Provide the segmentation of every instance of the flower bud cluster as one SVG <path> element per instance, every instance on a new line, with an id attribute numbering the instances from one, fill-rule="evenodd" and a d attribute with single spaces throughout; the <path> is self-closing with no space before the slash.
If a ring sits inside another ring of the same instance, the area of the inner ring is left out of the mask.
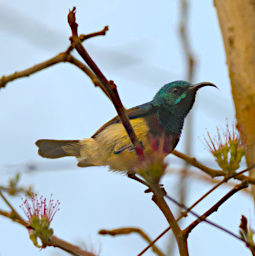
<path id="1" fill-rule="evenodd" d="M 245 153 L 245 148 L 241 141 L 240 134 L 233 124 L 231 131 L 228 125 L 226 125 L 226 130 L 221 132 L 218 127 L 216 137 L 212 139 L 211 135 L 207 132 L 208 138 L 205 138 L 205 141 L 210 151 L 213 155 L 220 168 L 227 174 L 225 175 L 230 175 L 234 173 L 240 167 L 240 163 Z"/>
<path id="2" fill-rule="evenodd" d="M 22 205 L 20 206 L 23 210 L 26 216 L 31 227 L 29 230 L 30 239 L 31 239 L 35 246 L 39 247 L 43 247 L 38 245 L 37 239 L 38 237 L 41 239 L 42 243 L 47 240 L 47 238 L 51 237 L 53 233 L 53 229 L 51 227 L 50 229 L 50 224 L 59 208 L 60 202 L 58 201 L 54 202 L 51 195 L 50 199 L 48 203 L 46 198 L 42 196 L 38 198 L 39 197 L 35 194 L 34 194 L 31 199 L 31 203 L 29 203 L 28 198 L 24 199 Z"/>
<path id="3" fill-rule="evenodd" d="M 248 222 L 247 218 L 243 215 L 242 215 L 239 227 L 239 231 L 241 238 L 248 243 L 253 246 L 255 245 L 254 242 L 253 238 L 254 234 L 254 230 L 249 226 L 248 227 Z"/>

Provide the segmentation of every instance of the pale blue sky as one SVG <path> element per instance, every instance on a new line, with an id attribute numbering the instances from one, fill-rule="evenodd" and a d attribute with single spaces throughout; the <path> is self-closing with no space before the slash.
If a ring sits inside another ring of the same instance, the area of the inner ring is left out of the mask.
<path id="1" fill-rule="evenodd" d="M 57 236 L 72 242 L 84 242 L 90 247 L 101 248 L 101 256 L 119 255 L 126 256 L 135 255 L 147 245 L 140 237 L 134 235 L 115 238 L 98 236 L 97 231 L 101 228 L 116 228 L 124 226 L 137 226 L 143 228 L 153 238 L 166 228 L 167 224 L 161 213 L 151 200 L 151 195 L 142 193 L 145 188 L 122 175 L 108 172 L 106 167 L 81 169 L 77 167 L 74 159 L 50 160 L 39 158 L 34 142 L 39 138 L 76 139 L 88 137 L 105 122 L 115 115 L 115 109 L 99 89 L 95 89 L 88 78 L 76 68 L 68 64 L 60 64 L 32 76 L 8 84 L 6 89 L 0 91 L 0 118 L 1 122 L 0 149 L 1 183 L 5 182 L 17 171 L 24 171 L 23 165 L 27 163 L 35 163 L 39 170 L 34 174 L 26 173 L 22 176 L 24 185 L 34 184 L 36 191 L 47 196 L 53 193 L 55 198 L 61 201 L 61 209 L 54 218 L 52 225 Z M 1 75 L 23 69 L 53 56 L 68 46 L 70 33 L 66 17 L 69 9 L 77 5 L 77 18 L 80 32 L 87 33 L 101 30 L 105 25 L 109 25 L 110 29 L 106 36 L 89 40 L 85 44 L 90 53 L 109 79 L 114 80 L 118 87 L 123 103 L 127 108 L 149 101 L 160 87 L 170 81 L 184 78 L 185 74 L 184 61 L 178 33 L 179 5 L 177 0 L 156 2 L 143 0 L 139 1 L 102 0 L 92 1 L 49 1 L 15 0 L 11 1 L 0 1 L 0 61 Z M 200 140 L 207 129 L 214 132 L 216 125 L 224 125 L 226 117 L 230 122 L 235 119 L 222 40 L 213 1 L 192 0 L 189 28 L 191 44 L 198 62 L 195 82 L 208 81 L 217 84 L 220 90 L 205 88 L 199 92 L 193 109 L 195 130 L 193 143 L 194 155 L 201 160 L 213 160 Z M 190 255 L 202 256 L 223 255 L 250 255 L 244 245 L 226 234 L 202 223 L 191 234 L 189 240 Z M 65 254 L 55 249 L 39 250 L 33 246 L 25 229 L 0 216 L 0 256 L 28 255 L 59 255 Z M 232 198 L 210 218 L 237 233 L 241 214 L 252 215 L 253 204 L 249 197 L 240 193 Z M 190 180 L 189 205 L 209 189 L 209 185 L 198 181 Z M 201 214 L 228 190 L 222 187 L 195 209 Z M 176 175 L 170 175 L 164 178 L 163 182 L 168 193 L 176 197 L 177 189 Z M 168 235 L 157 243 L 164 250 L 167 243 Z M 182 152 L 185 136 L 183 136 L 177 148 Z M 181 163 L 171 156 L 175 167 Z M 17 207 L 21 202 L 19 198 L 13 201 Z M 148 256 L 154 254 L 147 252 Z"/>

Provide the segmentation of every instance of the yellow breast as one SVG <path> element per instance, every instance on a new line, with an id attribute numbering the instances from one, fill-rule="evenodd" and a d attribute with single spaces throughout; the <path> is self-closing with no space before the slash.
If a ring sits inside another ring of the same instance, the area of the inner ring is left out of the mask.
<path id="1" fill-rule="evenodd" d="M 126 131 L 121 123 L 114 123 L 106 127 L 98 134 L 93 138 L 81 140 L 80 144 L 85 146 L 89 142 L 90 144 L 88 148 L 81 151 L 81 158 L 86 158 L 88 162 L 92 165 L 100 166 L 103 165 L 109 165 L 112 170 L 131 170 L 138 161 L 136 153 L 128 136 Z M 145 155 L 149 155 L 152 149 L 148 140 L 148 136 L 149 128 L 144 118 L 138 118 L 130 120 L 131 124 L 134 129 L 139 141 L 142 141 L 144 147 L 144 151 Z"/>

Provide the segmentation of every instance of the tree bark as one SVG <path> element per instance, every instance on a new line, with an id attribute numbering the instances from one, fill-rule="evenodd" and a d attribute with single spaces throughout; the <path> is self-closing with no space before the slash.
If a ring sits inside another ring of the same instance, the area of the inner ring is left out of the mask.
<path id="1" fill-rule="evenodd" d="M 214 0 L 216 9 L 224 42 L 228 68 L 232 88 L 232 92 L 236 113 L 237 127 L 240 132 L 243 143 L 248 147 L 245 155 L 247 164 L 249 166 L 255 162 L 255 0 Z M 253 168 L 250 172 L 250 177 L 255 177 L 255 169 Z M 255 188 L 253 185 L 253 196 L 255 199 Z"/>

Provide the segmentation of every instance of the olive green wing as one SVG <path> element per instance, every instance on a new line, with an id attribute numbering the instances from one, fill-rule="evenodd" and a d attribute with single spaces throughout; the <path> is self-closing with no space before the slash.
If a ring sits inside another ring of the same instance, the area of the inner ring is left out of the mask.
<path id="1" fill-rule="evenodd" d="M 129 109 L 127 111 L 128 116 L 130 120 L 149 115 L 155 111 L 155 107 L 149 102 Z M 119 117 L 120 116 L 117 116 L 115 117 L 106 123 L 93 134 L 91 138 L 94 138 L 107 127 L 111 125 L 116 123 L 120 123 L 121 121 Z"/>

